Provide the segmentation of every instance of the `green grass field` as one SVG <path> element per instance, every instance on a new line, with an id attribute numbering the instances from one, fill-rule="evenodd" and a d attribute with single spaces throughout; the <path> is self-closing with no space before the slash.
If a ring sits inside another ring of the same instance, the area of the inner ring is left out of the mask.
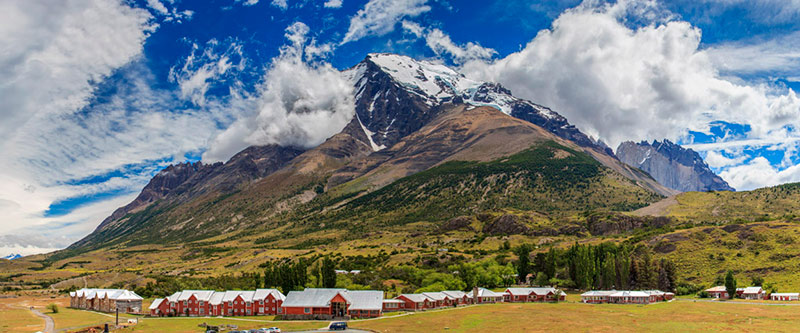
<path id="1" fill-rule="evenodd" d="M 349 321 L 350 327 L 381 332 L 436 332 L 446 330 L 456 332 L 525 332 L 548 331 L 583 332 L 689 332 L 712 331 L 757 332 L 767 331 L 778 332 L 796 332 L 800 322 L 800 301 L 788 306 L 772 302 L 736 302 L 702 301 L 684 298 L 672 302 L 647 305 L 593 305 L 579 303 L 579 294 L 570 294 L 567 301 L 555 304 L 541 303 L 503 303 L 410 313 L 390 313 L 381 318 Z M 270 317 L 200 318 L 141 318 L 139 324 L 119 332 L 202 332 L 201 323 L 212 325 L 235 324 L 240 329 L 247 329 L 277 326 L 285 332 L 323 328 L 329 324 L 324 321 L 276 321 Z M 0 332 L 33 332 L 44 328 L 43 320 L 33 316 L 22 304 L 40 304 L 25 298 L 19 298 L 12 301 L 0 302 Z M 58 314 L 47 313 L 54 318 L 57 330 L 95 325 L 113 321 L 112 317 L 87 311 L 62 308 Z"/>
<path id="2" fill-rule="evenodd" d="M 635 332 L 742 331 L 746 332 L 763 331 L 796 332 L 800 323 L 800 308 L 793 306 L 776 306 L 707 302 L 675 301 L 644 306 L 628 305 L 593 305 L 577 303 L 541 304 L 533 303 L 484 305 L 451 310 L 425 312 L 411 315 L 364 322 L 352 322 L 350 326 L 384 332 L 426 332 L 446 330 L 456 332 L 522 332 L 545 331 L 594 332 Z"/>
<path id="3" fill-rule="evenodd" d="M 31 313 L 28 309 L 14 306 L 7 304 L 0 303 L 0 332 L 33 332 L 44 329 L 44 321 Z"/>
<path id="4" fill-rule="evenodd" d="M 555 304 L 528 303 L 524 304 L 504 304 L 484 305 L 389 316 L 372 320 L 354 320 L 349 323 L 349 327 L 384 332 L 428 332 L 437 331 L 470 332 L 520 332 L 543 331 L 592 332 L 670 332 L 729 331 L 758 332 L 762 331 L 795 332 L 800 324 L 800 308 L 793 306 L 781 306 L 758 304 L 742 304 L 726 302 L 706 302 L 683 300 L 643 306 L 633 305 L 589 305 L 572 301 Z M 200 332 L 199 324 L 205 322 L 209 324 L 237 324 L 240 329 L 275 326 L 287 331 L 310 329 L 325 327 L 328 322 L 316 322 L 248 321 L 229 318 L 171 318 L 167 319 L 146 319 L 129 331 L 146 332 Z"/>

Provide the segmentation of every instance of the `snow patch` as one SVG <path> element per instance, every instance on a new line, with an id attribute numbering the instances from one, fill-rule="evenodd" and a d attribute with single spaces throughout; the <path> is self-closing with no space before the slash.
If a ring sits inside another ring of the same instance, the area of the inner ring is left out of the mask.
<path id="1" fill-rule="evenodd" d="M 359 123 L 359 124 L 366 135 L 370 143 L 370 145 L 373 151 L 379 151 L 386 148 L 386 146 L 384 145 L 377 145 L 374 141 L 372 137 L 375 133 L 366 128 L 361 121 L 359 116 L 356 113 L 356 117 Z"/>

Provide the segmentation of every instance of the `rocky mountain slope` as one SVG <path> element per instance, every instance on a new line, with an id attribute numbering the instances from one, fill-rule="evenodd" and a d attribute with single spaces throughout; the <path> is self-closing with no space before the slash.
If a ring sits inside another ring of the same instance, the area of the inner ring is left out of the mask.
<path id="1" fill-rule="evenodd" d="M 623 142 L 617 149 L 616 155 L 622 162 L 645 171 L 663 185 L 672 189 L 683 192 L 690 191 L 735 191 L 726 182 L 714 173 L 697 153 L 690 149 L 686 149 L 665 139 L 663 142 L 654 141 L 650 143 L 644 141 L 639 143 L 629 142 Z"/>
<path id="2" fill-rule="evenodd" d="M 307 221 L 327 220 L 329 226 L 349 221 L 338 208 L 358 203 L 358 213 L 365 219 L 381 215 L 373 209 L 389 198 L 372 193 L 419 173 L 433 170 L 437 193 L 450 199 L 425 204 L 427 208 L 395 207 L 399 210 L 422 212 L 435 207 L 446 214 L 435 215 L 438 221 L 463 213 L 518 207 L 537 210 L 549 214 L 561 209 L 564 216 L 588 209 L 635 209 L 675 193 L 659 184 L 647 174 L 620 162 L 607 147 L 589 138 L 552 110 L 512 96 L 510 91 L 497 84 L 472 81 L 444 66 L 391 54 L 370 54 L 359 64 L 341 73 L 353 83 L 355 89 L 356 115 L 344 130 L 317 147 L 304 151 L 289 147 L 268 146 L 247 148 L 226 162 L 209 165 L 199 163 L 171 166 L 155 176 L 134 202 L 119 209 L 86 238 L 72 245 L 69 250 L 76 253 L 124 242 L 130 246 L 155 242 L 186 242 L 245 232 L 252 233 L 287 228 L 300 232 Z M 512 165 L 502 162 L 512 156 L 523 159 Z M 545 172 L 553 179 L 563 179 L 563 183 L 540 178 Z M 457 160 L 476 164 L 453 164 Z M 552 166 L 559 166 L 561 171 L 553 172 Z M 462 192 L 462 199 L 452 195 Z M 485 167 L 495 170 L 486 174 Z M 490 177 L 480 182 L 478 177 Z"/>

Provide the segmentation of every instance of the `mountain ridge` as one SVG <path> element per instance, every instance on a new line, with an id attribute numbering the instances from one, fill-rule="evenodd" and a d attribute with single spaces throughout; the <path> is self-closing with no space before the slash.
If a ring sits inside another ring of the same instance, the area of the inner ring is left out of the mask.
<path id="1" fill-rule="evenodd" d="M 663 185 L 682 192 L 693 191 L 735 191 L 732 187 L 712 171 L 699 154 L 690 149 L 686 149 L 666 139 L 660 142 L 655 140 L 651 143 L 644 141 L 637 143 L 628 141 L 621 143 L 617 149 L 617 156 L 622 162 L 646 171 Z"/>
<path id="2" fill-rule="evenodd" d="M 129 239 L 132 234 L 141 234 L 131 244 L 178 236 L 182 232 L 192 232 L 190 239 L 199 239 L 223 232 L 228 233 L 258 225 L 271 228 L 282 227 L 294 207 L 311 202 L 321 194 L 332 191 L 358 197 L 401 179 L 451 160 L 455 153 L 463 154 L 455 160 L 486 161 L 520 152 L 540 139 L 523 143 L 508 130 L 517 128 L 584 153 L 638 187 L 658 195 L 675 194 L 647 175 L 620 162 L 607 147 L 583 134 L 563 117 L 548 108 L 515 97 L 499 84 L 473 81 L 445 66 L 391 54 L 370 54 L 359 64 L 341 73 L 353 83 L 356 109 L 353 118 L 343 130 L 316 147 L 306 150 L 272 145 L 248 147 L 226 162 L 207 165 L 201 163 L 173 165 L 155 176 L 134 202 L 117 210 L 89 235 L 69 248 L 95 247 L 114 239 Z M 469 136 L 471 117 L 487 117 L 498 124 L 485 124 Z M 421 133 L 421 129 L 446 120 L 453 126 Z M 472 138 L 491 145 L 477 149 L 469 143 Z M 511 126 L 503 130 L 501 123 Z M 463 153 L 464 147 L 473 147 Z"/>

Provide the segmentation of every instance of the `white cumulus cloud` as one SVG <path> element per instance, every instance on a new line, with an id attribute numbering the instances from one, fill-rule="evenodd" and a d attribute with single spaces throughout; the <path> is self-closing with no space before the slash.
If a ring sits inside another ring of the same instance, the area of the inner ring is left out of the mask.
<path id="1" fill-rule="evenodd" d="M 73 1 L 40 1 L 0 2 L 0 44 L 6 52 L 0 52 L 0 74 L 4 78 L 0 88 L 0 168 L 0 235 L 17 235 L 44 234 L 72 241 L 85 235 L 116 208 L 129 201 L 148 180 L 148 176 L 172 161 L 183 161 L 187 153 L 201 151 L 218 131 L 217 125 L 232 122 L 242 104 L 211 100 L 201 109 L 187 109 L 180 104 L 179 92 L 153 89 L 154 76 L 145 66 L 142 54 L 144 42 L 156 28 L 155 18 L 145 9 L 132 8 L 126 2 L 102 0 L 77 0 Z M 27 244 L 10 244 L 0 238 L 0 247 L 24 247 L 27 252 L 50 250 L 52 245 L 39 242 L 34 238 Z M 56 213 L 48 214 L 49 209 L 65 200 L 78 200 Z M 95 94 L 100 86 L 116 93 L 96 98 Z"/>
<path id="2" fill-rule="evenodd" d="M 342 130 L 352 118 L 355 112 L 351 86 L 336 69 L 327 63 L 307 59 L 307 46 L 316 44 L 305 35 L 310 31 L 305 24 L 298 22 L 287 28 L 286 37 L 291 43 L 281 49 L 281 54 L 273 60 L 253 101 L 257 106 L 256 111 L 238 119 L 226 130 L 217 137 L 203 156 L 203 160 L 211 162 L 225 160 L 245 147 L 253 145 L 276 144 L 287 146 L 312 147 L 320 144 L 326 139 Z"/>
<path id="3" fill-rule="evenodd" d="M 272 0 L 271 5 L 279 8 L 283 10 L 285 10 L 289 7 L 288 6 L 287 0 Z M 251 1 L 253 0 L 249 0 Z"/>
<path id="4" fill-rule="evenodd" d="M 475 61 L 467 62 L 462 68 L 469 76 L 502 83 L 518 96 L 552 107 L 589 134 L 615 146 L 625 140 L 680 139 L 690 130 L 706 132 L 712 119 L 751 125 L 750 138 L 761 138 L 788 125 L 796 124 L 800 113 L 800 103 L 794 91 L 763 85 L 750 85 L 722 77 L 707 51 L 700 48 L 701 31 L 687 22 L 678 20 L 668 13 L 661 13 L 653 2 L 623 0 L 613 4 L 584 4 L 561 14 L 552 24 L 550 29 L 543 30 L 521 50 L 495 62 Z M 633 28 L 623 23 L 630 16 L 653 23 Z"/>
<path id="5" fill-rule="evenodd" d="M 401 26 L 405 31 L 419 38 L 424 38 L 427 45 L 437 56 L 451 58 L 455 64 L 462 64 L 466 62 L 478 60 L 485 61 L 490 59 L 498 53 L 494 49 L 483 47 L 477 43 L 471 42 L 461 45 L 457 44 L 451 40 L 450 36 L 445 33 L 441 30 L 436 28 L 426 28 L 414 22 L 403 20 Z"/>
<path id="6" fill-rule="evenodd" d="M 350 24 L 347 32 L 341 43 L 342 44 L 355 41 L 368 36 L 375 35 L 380 36 L 393 31 L 396 25 L 405 17 L 414 17 L 431 10 L 431 6 L 426 5 L 427 0 L 371 0 L 350 19 Z"/>
<path id="7" fill-rule="evenodd" d="M 327 8 L 339 8 L 342 6 L 343 2 L 342 0 L 329 0 L 324 3 L 324 7 Z"/>

